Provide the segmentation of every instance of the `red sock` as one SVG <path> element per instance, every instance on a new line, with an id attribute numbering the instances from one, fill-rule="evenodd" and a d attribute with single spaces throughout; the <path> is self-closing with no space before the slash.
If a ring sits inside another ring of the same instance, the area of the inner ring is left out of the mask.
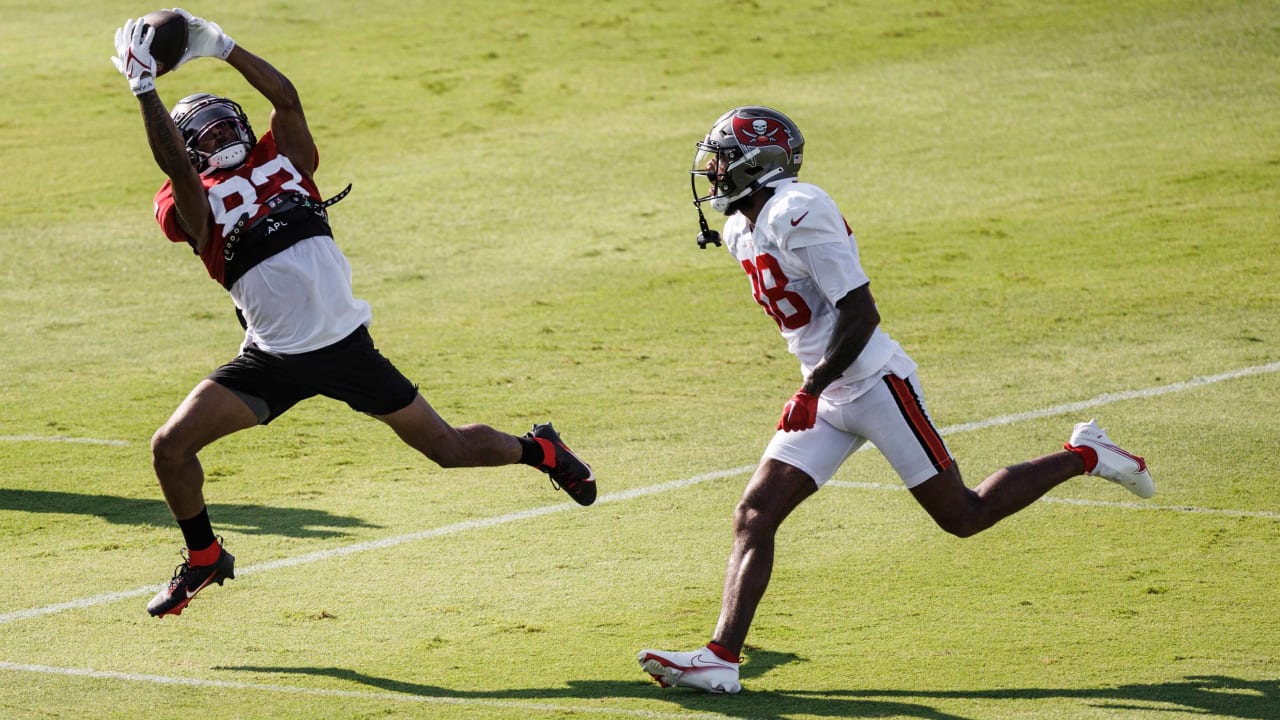
<path id="1" fill-rule="evenodd" d="M 214 564 L 218 559 L 221 553 L 221 547 L 216 539 L 213 544 L 206 548 L 200 550 L 188 549 L 189 564 L 193 566 L 205 566 Z"/>
<path id="2" fill-rule="evenodd" d="M 740 663 L 740 655 L 733 653 L 723 646 L 713 641 L 708 643 L 706 647 L 714 653 L 719 658 L 727 662 L 736 663 Z"/>
<path id="3" fill-rule="evenodd" d="M 1086 446 L 1073 446 L 1069 444 L 1064 444 L 1064 449 L 1070 452 L 1077 454 L 1082 460 L 1084 464 L 1084 472 L 1089 473 L 1095 468 L 1098 461 L 1097 453 L 1093 448 Z"/>

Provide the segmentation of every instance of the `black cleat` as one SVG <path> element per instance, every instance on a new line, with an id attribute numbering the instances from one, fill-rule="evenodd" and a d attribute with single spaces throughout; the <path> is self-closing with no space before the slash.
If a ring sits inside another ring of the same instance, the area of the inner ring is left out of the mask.
<path id="1" fill-rule="evenodd" d="M 169 614 L 180 615 L 193 597 L 212 582 L 222 586 L 225 579 L 234 579 L 234 557 L 224 549 L 220 549 L 220 554 L 215 564 L 203 566 L 191 566 L 185 550 L 181 553 L 186 561 L 176 568 L 172 579 L 166 588 L 162 590 L 148 603 L 147 610 L 153 617 L 161 617 Z"/>
<path id="2" fill-rule="evenodd" d="M 543 461 L 536 467 L 549 475 L 553 485 L 569 494 L 571 498 L 581 505 L 586 506 L 590 505 L 595 501 L 597 492 L 594 477 L 591 468 L 566 447 L 551 423 L 533 426 L 533 430 L 525 436 L 536 441 L 542 447 L 544 455 Z"/>

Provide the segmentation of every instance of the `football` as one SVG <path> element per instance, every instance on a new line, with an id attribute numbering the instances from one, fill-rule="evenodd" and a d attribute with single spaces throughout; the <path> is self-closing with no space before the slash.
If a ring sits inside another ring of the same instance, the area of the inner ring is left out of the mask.
<path id="1" fill-rule="evenodd" d="M 187 47 L 187 26 L 184 17 L 178 13 L 168 10 L 159 10 L 143 16 L 142 21 L 154 29 L 154 36 L 151 46 L 152 55 L 157 64 L 157 76 L 163 75 L 173 68 L 181 58 Z"/>

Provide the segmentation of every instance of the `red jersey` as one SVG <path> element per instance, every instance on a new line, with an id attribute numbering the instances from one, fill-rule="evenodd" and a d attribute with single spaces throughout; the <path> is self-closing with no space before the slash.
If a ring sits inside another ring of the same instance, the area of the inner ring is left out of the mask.
<path id="1" fill-rule="evenodd" d="M 314 182 L 300 173 L 289 159 L 278 151 L 272 132 L 268 131 L 251 150 L 244 163 L 231 170 L 211 170 L 201 174 L 201 181 L 207 192 L 210 210 L 210 241 L 200 255 L 210 277 L 223 284 L 226 266 L 224 251 L 228 238 L 237 227 L 248 228 L 271 212 L 266 201 L 282 193 L 300 193 L 319 203 L 322 199 Z M 155 216 L 164 233 L 171 241 L 190 243 L 190 238 L 179 223 L 170 180 L 166 179 L 154 198 Z"/>

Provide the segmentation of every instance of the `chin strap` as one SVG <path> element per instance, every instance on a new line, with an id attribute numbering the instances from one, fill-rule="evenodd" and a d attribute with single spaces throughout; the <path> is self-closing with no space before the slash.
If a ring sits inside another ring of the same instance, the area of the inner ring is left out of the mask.
<path id="1" fill-rule="evenodd" d="M 697 243 L 700 249 L 705 250 L 708 245 L 722 246 L 720 233 L 710 228 L 701 209 L 697 193 L 696 178 L 696 174 L 691 173 L 691 187 L 694 198 L 693 203 L 698 213 L 698 218 L 701 231 L 697 237 Z"/>
<path id="2" fill-rule="evenodd" d="M 697 243 L 700 249 L 704 250 L 710 245 L 721 246 L 722 244 L 720 232 L 710 229 L 704 215 L 698 206 L 698 217 L 701 230 L 697 238 Z"/>

